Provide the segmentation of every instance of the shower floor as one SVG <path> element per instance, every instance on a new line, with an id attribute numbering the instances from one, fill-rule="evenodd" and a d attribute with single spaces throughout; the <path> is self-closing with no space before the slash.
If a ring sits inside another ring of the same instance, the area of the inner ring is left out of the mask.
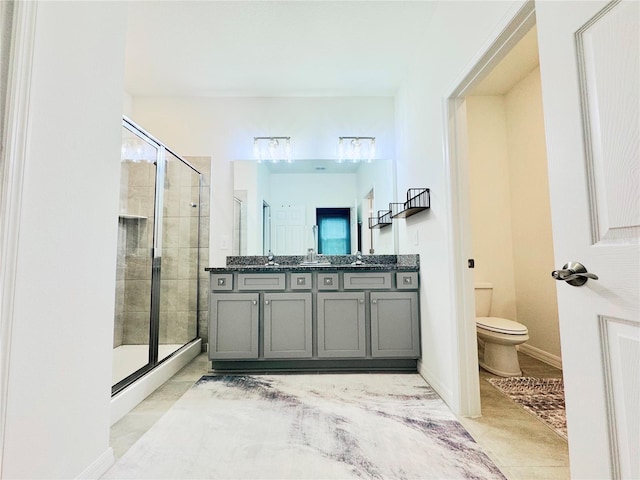
<path id="1" fill-rule="evenodd" d="M 114 385 L 139 369 L 148 363 L 149 349 L 149 345 L 122 345 L 113 349 L 112 385 Z M 166 344 L 164 345 L 159 345 L 158 356 L 160 361 L 182 347 L 182 344 Z"/>

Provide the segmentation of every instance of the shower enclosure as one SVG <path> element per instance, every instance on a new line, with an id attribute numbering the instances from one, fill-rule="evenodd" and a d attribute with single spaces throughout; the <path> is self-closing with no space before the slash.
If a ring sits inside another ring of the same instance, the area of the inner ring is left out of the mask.
<path id="1" fill-rule="evenodd" d="M 124 117 L 122 127 L 122 144 L 119 218 L 113 356 L 112 394 L 117 393 L 182 348 L 198 338 L 198 289 L 201 174 L 192 166 L 128 119 Z"/>

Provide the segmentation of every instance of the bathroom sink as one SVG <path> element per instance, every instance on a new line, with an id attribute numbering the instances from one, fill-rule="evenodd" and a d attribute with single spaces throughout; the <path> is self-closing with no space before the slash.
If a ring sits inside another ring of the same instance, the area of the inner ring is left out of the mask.
<path id="1" fill-rule="evenodd" d="M 332 264 L 328 262 L 309 261 L 305 261 L 300 263 L 300 266 L 305 266 L 324 267 L 328 267 L 332 266 Z"/>

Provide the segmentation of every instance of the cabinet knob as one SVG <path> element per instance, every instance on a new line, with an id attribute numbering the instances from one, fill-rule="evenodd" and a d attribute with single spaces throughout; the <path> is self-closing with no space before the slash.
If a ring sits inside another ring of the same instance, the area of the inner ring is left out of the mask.
<path id="1" fill-rule="evenodd" d="M 265 300 L 265 305 L 268 305 L 269 304 L 269 300 Z"/>
<path id="2" fill-rule="evenodd" d="M 360 304 L 363 304 L 364 302 L 363 298 L 362 300 L 361 298 L 359 301 Z"/>
<path id="3" fill-rule="evenodd" d="M 373 301 L 372 299 L 372 304 L 377 304 L 377 300 L 375 298 Z"/>
<path id="4" fill-rule="evenodd" d="M 257 305 L 257 301 L 255 300 L 253 300 L 252 304 L 255 305 Z"/>

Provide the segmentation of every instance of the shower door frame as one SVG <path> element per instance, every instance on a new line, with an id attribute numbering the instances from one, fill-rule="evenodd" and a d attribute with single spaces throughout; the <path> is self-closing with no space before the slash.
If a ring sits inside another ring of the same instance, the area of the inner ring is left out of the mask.
<path id="1" fill-rule="evenodd" d="M 198 313 L 200 305 L 199 291 L 200 285 L 200 277 L 199 273 L 200 265 L 201 201 L 203 181 L 202 173 L 187 161 L 141 127 L 127 117 L 123 116 L 122 127 L 157 148 L 156 159 L 153 240 L 151 274 L 151 291 L 149 321 L 149 350 L 148 363 L 126 377 L 112 385 L 112 397 L 155 368 L 172 357 L 199 338 L 199 330 Z M 197 226 L 196 307 L 196 316 L 195 320 L 196 330 L 195 337 L 187 342 L 175 351 L 158 361 L 159 353 L 160 307 L 162 263 L 162 240 L 164 217 L 164 196 L 166 173 L 167 152 L 198 175 L 198 207 Z"/>

